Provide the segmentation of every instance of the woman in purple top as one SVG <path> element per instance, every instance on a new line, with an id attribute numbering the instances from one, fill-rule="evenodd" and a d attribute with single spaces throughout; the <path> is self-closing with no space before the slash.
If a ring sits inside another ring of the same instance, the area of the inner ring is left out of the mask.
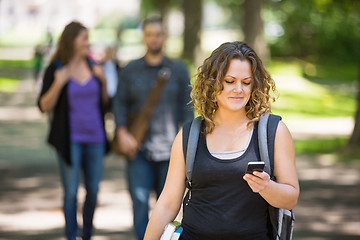
<path id="1" fill-rule="evenodd" d="M 52 112 L 48 142 L 56 149 L 59 162 L 62 182 L 64 189 L 64 203 L 63 207 L 66 226 L 65 230 L 67 239 L 76 240 L 78 230 L 76 214 L 77 210 L 77 191 L 79 183 L 80 171 L 84 172 L 85 187 L 87 192 L 83 210 L 83 239 L 91 239 L 93 224 L 93 217 L 97 199 L 97 195 L 103 170 L 103 159 L 107 149 L 107 144 L 104 125 L 104 110 L 108 100 L 105 75 L 101 66 L 96 64 L 87 57 L 89 52 L 88 29 L 78 22 L 70 22 L 65 28 L 60 38 L 57 49 L 44 75 L 43 86 L 38 101 L 39 108 L 43 112 Z"/>

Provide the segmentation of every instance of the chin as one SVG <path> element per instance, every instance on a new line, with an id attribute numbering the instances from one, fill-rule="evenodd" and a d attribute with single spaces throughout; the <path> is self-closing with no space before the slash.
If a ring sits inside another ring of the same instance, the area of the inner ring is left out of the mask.
<path id="1" fill-rule="evenodd" d="M 162 52 L 162 48 L 149 48 L 149 52 L 153 54 L 158 54 Z"/>
<path id="2" fill-rule="evenodd" d="M 239 105 L 241 106 L 237 105 L 239 106 L 229 106 L 229 110 L 233 111 L 234 112 L 246 111 L 245 110 L 245 105 Z"/>

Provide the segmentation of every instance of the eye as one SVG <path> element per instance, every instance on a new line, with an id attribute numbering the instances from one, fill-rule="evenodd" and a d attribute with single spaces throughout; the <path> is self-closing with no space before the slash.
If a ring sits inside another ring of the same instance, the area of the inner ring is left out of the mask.
<path id="1" fill-rule="evenodd" d="M 251 81 L 247 82 L 243 82 L 244 85 L 250 85 L 251 83 Z"/>
<path id="2" fill-rule="evenodd" d="M 235 82 L 233 81 L 227 80 L 223 80 L 228 84 L 231 84 Z"/>

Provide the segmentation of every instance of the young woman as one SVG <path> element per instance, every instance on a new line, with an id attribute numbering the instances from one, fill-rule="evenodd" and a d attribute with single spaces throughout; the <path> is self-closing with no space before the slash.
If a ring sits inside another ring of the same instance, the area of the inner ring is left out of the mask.
<path id="1" fill-rule="evenodd" d="M 106 86 L 106 79 L 101 66 L 95 64 L 88 58 L 89 48 L 88 30 L 79 22 L 70 22 L 63 31 L 53 58 L 44 75 L 43 86 L 38 101 L 39 108 L 43 112 L 51 112 L 50 129 L 48 141 L 56 149 L 59 162 L 62 182 L 64 190 L 64 211 L 66 227 L 66 237 L 70 240 L 76 239 L 78 229 L 76 216 L 77 210 L 77 194 L 80 172 L 83 171 L 85 180 L 86 198 L 83 208 L 83 239 L 91 239 L 93 217 L 97 199 L 97 195 L 103 170 L 103 158 L 105 154 L 107 144 L 104 125 L 104 108 L 108 101 Z"/>
<path id="2" fill-rule="evenodd" d="M 244 175 L 248 162 L 260 160 L 257 142 L 257 124 L 260 115 L 271 110 L 270 102 L 272 98 L 270 91 L 276 91 L 275 84 L 269 73 L 265 69 L 261 61 L 254 51 L 243 42 L 233 42 L 223 44 L 215 50 L 199 69 L 192 93 L 192 98 L 195 108 L 203 120 L 193 170 L 192 178 L 191 199 L 189 192 L 184 198 L 182 226 L 184 230 L 180 239 L 191 240 L 233 240 L 262 240 L 269 239 L 267 228 L 267 212 L 268 204 L 280 208 L 292 209 L 296 205 L 299 193 L 299 188 L 295 163 L 295 156 L 292 138 L 285 124 L 281 121 L 277 124 L 276 135 L 274 139 L 274 171 L 277 181 L 270 180 L 270 176 L 265 172 L 256 172 Z M 182 129 L 178 134 L 173 144 L 169 169 L 164 189 L 151 216 L 146 232 L 145 240 L 159 240 L 166 224 L 174 220 L 180 208 L 185 189 L 185 163 L 182 142 Z M 189 124 L 185 124 L 183 129 L 189 128 Z"/>

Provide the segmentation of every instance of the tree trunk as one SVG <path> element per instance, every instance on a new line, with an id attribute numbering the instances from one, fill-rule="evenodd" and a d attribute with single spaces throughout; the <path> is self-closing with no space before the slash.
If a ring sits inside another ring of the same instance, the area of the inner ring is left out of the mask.
<path id="1" fill-rule="evenodd" d="M 200 34 L 202 19 L 202 0 L 183 0 L 184 22 L 184 27 L 183 42 L 184 44 L 182 56 L 184 59 L 189 61 L 194 62 L 195 58 L 195 53 L 198 46 L 200 42 Z"/>
<path id="2" fill-rule="evenodd" d="M 270 57 L 269 49 L 264 37 L 263 30 L 263 21 L 261 16 L 261 12 L 263 0 L 245 0 L 243 5 L 244 15 L 243 25 L 242 28 L 244 33 L 245 41 L 258 55 L 262 60 L 265 63 Z"/>
<path id="3" fill-rule="evenodd" d="M 157 0 L 156 2 L 156 6 L 160 13 L 160 16 L 165 20 L 167 18 L 167 14 L 170 2 L 170 0 Z"/>
<path id="4" fill-rule="evenodd" d="M 349 149 L 353 150 L 357 150 L 360 146 L 360 59 L 359 57 L 358 64 L 358 83 L 357 102 L 357 109 L 355 119 L 355 124 L 353 132 L 349 140 L 348 147 Z"/>

